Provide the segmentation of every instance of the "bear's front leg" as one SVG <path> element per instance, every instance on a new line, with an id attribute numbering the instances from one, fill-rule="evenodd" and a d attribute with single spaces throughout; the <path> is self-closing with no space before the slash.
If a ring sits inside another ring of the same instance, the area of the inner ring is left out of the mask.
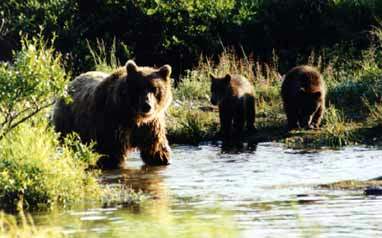
<path id="1" fill-rule="evenodd" d="M 171 150 L 166 137 L 166 133 L 164 125 L 164 122 L 158 119 L 143 126 L 135 132 L 135 138 L 137 138 L 137 146 L 140 151 L 141 157 L 145 164 L 150 165 L 169 165 L 170 161 Z"/>
<path id="2" fill-rule="evenodd" d="M 225 105 L 219 105 L 219 109 L 220 127 L 220 134 L 223 138 L 223 141 L 228 141 L 231 139 L 233 126 L 233 114 L 231 109 L 228 105 L 224 104 Z"/>
<path id="3" fill-rule="evenodd" d="M 320 128 L 321 121 L 323 117 L 324 109 L 325 111 L 325 106 L 323 105 L 321 105 L 315 113 L 314 115 L 311 123 L 313 128 L 318 129 Z"/>
<path id="4" fill-rule="evenodd" d="M 154 166 L 161 165 L 166 165 L 170 164 L 170 158 L 171 150 L 167 142 L 165 143 L 157 144 L 151 148 L 147 149 L 148 148 L 144 148 L 140 149 L 141 153 L 141 157 L 145 164 Z"/>

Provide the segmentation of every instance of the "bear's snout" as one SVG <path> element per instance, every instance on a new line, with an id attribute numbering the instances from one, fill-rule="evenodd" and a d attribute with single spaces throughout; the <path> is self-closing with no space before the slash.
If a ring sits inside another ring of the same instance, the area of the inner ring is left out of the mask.
<path id="1" fill-rule="evenodd" d="M 142 106 L 142 111 L 143 113 L 147 113 L 151 111 L 151 104 L 150 106 L 149 102 L 145 102 Z"/>

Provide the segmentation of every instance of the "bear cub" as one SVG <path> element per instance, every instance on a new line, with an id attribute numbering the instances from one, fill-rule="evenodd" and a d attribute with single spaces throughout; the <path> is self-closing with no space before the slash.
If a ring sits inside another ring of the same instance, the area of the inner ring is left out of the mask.
<path id="1" fill-rule="evenodd" d="M 291 130 L 300 128 L 311 129 L 315 129 L 319 128 L 325 109 L 325 103 L 326 89 L 324 80 L 318 70 L 310 66 L 303 65 L 292 68 L 284 77 L 281 89 L 281 94 L 288 123 L 288 129 Z"/>
<path id="2" fill-rule="evenodd" d="M 53 124 L 56 130 L 63 136 L 71 132 L 77 132 L 83 142 L 87 143 L 92 141 L 96 141 L 96 150 L 104 155 L 98 162 L 100 167 L 107 168 L 114 168 L 119 166 L 124 160 L 128 152 L 136 148 L 140 150 L 142 160 L 149 165 L 167 165 L 170 160 L 170 148 L 166 137 L 165 122 L 165 112 L 172 100 L 170 73 L 172 68 L 167 64 L 157 69 L 149 67 L 138 67 L 134 61 L 130 60 L 122 67 L 109 74 L 101 72 L 87 72 L 77 77 L 70 83 L 68 93 L 73 98 L 69 104 L 62 99 L 55 104 L 53 115 Z"/>
<path id="3" fill-rule="evenodd" d="M 255 120 L 255 103 L 254 88 L 248 79 L 240 75 L 234 75 L 228 74 L 223 77 L 217 77 L 210 73 L 211 83 L 211 104 L 219 106 L 220 125 L 221 123 L 220 131 L 224 141 L 226 142 L 231 139 L 235 139 L 241 135 L 244 127 L 251 132 L 255 130 L 254 124 Z"/>

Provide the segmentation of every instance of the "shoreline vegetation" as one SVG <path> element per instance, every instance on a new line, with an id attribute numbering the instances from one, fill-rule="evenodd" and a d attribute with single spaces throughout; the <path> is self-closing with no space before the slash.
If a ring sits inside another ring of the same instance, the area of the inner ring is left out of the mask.
<path id="1" fill-rule="evenodd" d="M 244 136 L 243 141 L 252 144 L 272 141 L 285 143 L 285 145 L 294 148 L 312 148 L 329 147 L 333 148 L 356 144 L 375 145 L 382 145 L 382 103 L 381 99 L 382 83 L 382 73 L 380 55 L 382 36 L 380 29 L 373 32 L 376 37 L 375 43 L 369 48 L 363 51 L 359 57 L 349 58 L 345 61 L 339 57 L 343 54 L 339 49 L 325 49 L 317 54 L 313 51 L 307 61 L 300 63 L 311 65 L 319 69 L 322 74 L 327 86 L 327 106 L 321 129 L 317 130 L 297 130 L 288 132 L 286 128 L 286 119 L 281 100 L 280 91 L 282 79 L 278 68 L 279 62 L 277 56 L 273 57 L 274 61 L 269 64 L 253 60 L 251 57 L 238 58 L 234 51 L 227 49 L 220 55 L 217 64 L 207 58 L 200 57 L 199 65 L 194 69 L 189 71 L 181 78 L 180 83 L 174 88 L 174 101 L 168 113 L 168 134 L 170 142 L 176 144 L 198 144 L 199 142 L 218 139 L 219 122 L 218 117 L 218 109 L 209 103 L 210 87 L 210 80 L 208 76 L 210 72 L 220 75 L 229 73 L 245 75 L 254 85 L 256 96 L 256 132 Z M 325 58 L 329 53 L 339 56 L 332 58 Z"/>
<path id="2" fill-rule="evenodd" d="M 69 81 L 82 72 L 94 70 L 111 72 L 133 57 L 141 65 L 153 66 L 170 63 L 174 72 L 173 101 L 167 113 L 167 135 L 171 144 L 186 144 L 197 145 L 202 142 L 219 140 L 219 127 L 218 109 L 210 104 L 210 73 L 219 76 L 229 73 L 243 75 L 253 83 L 256 99 L 256 132 L 244 135 L 243 142 L 250 144 L 273 141 L 284 143 L 287 147 L 300 149 L 337 148 L 352 145 L 382 146 L 382 25 L 380 21 L 382 14 L 382 0 L 339 0 L 317 1 L 305 0 L 283 1 L 274 0 L 170 1 L 145 0 L 133 1 L 100 1 L 90 6 L 88 1 L 54 0 L 50 1 L 11 0 L 0 2 L 0 211 L 0 237 L 65 237 L 60 227 L 45 228 L 33 225 L 33 217 L 27 214 L 42 210 L 67 209 L 78 204 L 90 203 L 105 206 L 139 206 L 151 197 L 121 184 L 103 184 L 100 170 L 93 169 L 100 155 L 91 150 L 93 146 L 80 143 L 78 136 L 73 135 L 61 140 L 51 127 L 49 120 L 54 98 L 62 97 L 70 101 L 65 89 Z M 281 76 L 294 66 L 304 64 L 314 66 L 321 72 L 327 86 L 327 108 L 320 130 L 300 130 L 288 132 L 280 94 Z M 219 223 L 193 227 L 192 214 L 164 227 L 163 234 L 171 237 L 175 228 L 180 225 L 187 231 L 183 237 L 199 237 L 201 230 L 211 237 L 221 234 L 233 237 L 237 232 L 230 219 L 225 230 Z M 330 184 L 317 185 L 317 189 L 349 189 L 364 190 L 370 186 L 382 186 L 381 178 L 367 181 L 341 181 Z M 147 226 L 132 234 L 139 237 L 146 232 Z"/>
<path id="3" fill-rule="evenodd" d="M 341 56 L 344 49 L 323 49 L 317 53 L 313 51 L 306 60 L 298 63 L 316 66 L 323 75 L 327 87 L 327 107 L 321 130 L 303 130 L 288 132 L 280 94 L 281 73 L 278 68 L 280 62 L 276 54 L 270 64 L 256 60 L 251 56 L 240 57 L 231 49 L 227 49 L 215 60 L 201 56 L 197 67 L 185 72 L 173 89 L 174 99 L 167 113 L 167 126 L 169 142 L 173 144 L 196 144 L 206 141 L 215 141 L 219 139 L 218 109 L 210 105 L 210 81 L 209 74 L 222 75 L 227 73 L 240 74 L 248 78 L 254 85 L 256 100 L 256 133 L 244 135 L 243 141 L 252 144 L 271 141 L 280 142 L 291 148 L 336 148 L 352 144 L 381 145 L 382 117 L 382 82 L 381 77 L 382 73 L 380 49 L 382 42 L 382 30 L 376 28 L 372 33 L 375 37 L 372 45 L 367 49 L 344 60 Z M 82 145 L 75 136 L 66 139 L 62 147 L 59 142 L 58 135 L 52 131 L 48 116 L 52 109 L 46 106 L 53 95 L 66 97 L 65 88 L 70 77 L 75 77 L 62 66 L 61 54 L 56 53 L 55 49 L 41 38 L 23 38 L 23 48 L 16 53 L 14 63 L 0 63 L 0 77 L 2 88 L 1 118 L 4 126 L 0 127 L 0 133 L 4 136 L 0 141 L 0 166 L 2 175 L 0 181 L 0 198 L 3 209 L 15 210 L 17 202 L 23 200 L 23 208 L 32 210 L 44 203 L 48 208 L 57 204 L 66 206 L 87 196 L 85 191 L 101 191 L 97 178 L 97 171 L 89 170 L 95 163 L 99 155 L 92 152 L 91 146 Z M 90 48 L 90 53 L 96 65 L 95 70 L 110 72 L 122 65 L 117 59 L 114 47 L 108 53 L 104 44 L 100 44 L 95 48 Z M 56 173 L 58 161 L 63 166 L 60 173 Z M 78 181 L 83 181 L 82 185 L 78 187 Z M 40 148 L 32 151 L 28 148 Z M 62 183 L 62 189 L 56 185 Z M 6 108 L 12 108 L 12 112 Z M 39 165 L 44 164 L 46 168 Z"/>
<path id="4" fill-rule="evenodd" d="M 201 56 L 198 66 L 184 74 L 173 88 L 174 100 L 167 114 L 168 138 L 172 144 L 194 144 L 219 139 L 218 109 L 209 103 L 210 87 L 209 74 L 222 75 L 227 73 L 240 74 L 246 77 L 253 83 L 256 96 L 256 133 L 244 135 L 243 141 L 252 144 L 265 141 L 281 142 L 292 148 L 313 148 L 330 147 L 334 148 L 354 144 L 381 145 L 382 117 L 382 106 L 381 93 L 382 89 L 380 48 L 382 43 L 382 30 L 376 28 L 372 33 L 375 37 L 372 45 L 358 55 L 354 55 L 344 60 L 342 48 L 323 49 L 317 53 L 313 51 L 306 60 L 298 63 L 313 65 L 322 73 L 327 86 L 327 110 L 320 130 L 300 131 L 287 132 L 285 115 L 283 111 L 280 93 L 281 73 L 278 68 L 279 58 L 274 54 L 272 63 L 267 63 L 256 60 L 251 56 L 240 57 L 231 49 L 227 49 L 215 60 Z M 1 118 L 4 126 L 0 127 L 0 132 L 4 138 L 0 139 L 1 155 L 0 167 L 2 175 L 0 181 L 0 198 L 3 209 L 15 210 L 17 202 L 23 200 L 23 208 L 32 210 L 44 204 L 49 207 L 58 204 L 65 206 L 87 196 L 85 191 L 101 191 L 97 181 L 97 172 L 89 169 L 100 156 L 92 152 L 91 146 L 82 145 L 75 136 L 66 139 L 62 147 L 59 142 L 58 135 L 52 131 L 48 116 L 52 108 L 46 106 L 53 95 L 66 97 L 65 86 L 72 75 L 63 68 L 60 54 L 56 53 L 55 49 L 41 38 L 23 38 L 23 48 L 16 53 L 14 63 L 0 63 L 0 78 L 2 87 Z M 108 53 L 104 44 L 99 44 L 97 48 L 90 48 L 90 54 L 96 64 L 95 70 L 110 72 L 122 65 L 117 59 L 114 48 Z M 61 173 L 56 173 L 58 164 L 62 164 Z M 78 181 L 82 181 L 82 185 L 78 186 Z"/>

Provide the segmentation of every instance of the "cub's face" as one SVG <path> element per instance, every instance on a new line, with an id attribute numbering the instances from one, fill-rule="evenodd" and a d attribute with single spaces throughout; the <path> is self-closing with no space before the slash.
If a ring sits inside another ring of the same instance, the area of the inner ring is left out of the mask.
<path id="1" fill-rule="evenodd" d="M 300 103 L 302 103 L 302 113 L 308 115 L 312 115 L 318 108 L 321 104 L 322 100 L 322 93 L 318 91 L 319 92 L 310 93 L 300 92 Z"/>
<path id="2" fill-rule="evenodd" d="M 137 116 L 143 119 L 149 119 L 166 110 L 170 104 L 172 99 L 170 78 L 171 68 L 169 65 L 165 65 L 158 69 L 155 69 L 147 67 L 138 67 L 134 61 L 128 61 L 126 65 L 127 73 L 127 86 L 129 106 L 132 108 Z"/>
<path id="3" fill-rule="evenodd" d="M 230 87 L 230 83 L 231 77 L 228 73 L 225 77 L 218 78 L 220 77 L 215 77 L 214 75 L 210 74 L 211 82 L 211 103 L 214 105 L 219 105 L 222 101 L 226 95 Z"/>
<path id="4" fill-rule="evenodd" d="M 312 118 L 314 114 L 322 104 L 322 96 L 323 96 L 321 92 L 307 93 L 300 91 L 298 102 L 301 103 L 300 112 L 301 119 L 300 124 L 301 127 L 308 128 L 311 122 Z"/>

